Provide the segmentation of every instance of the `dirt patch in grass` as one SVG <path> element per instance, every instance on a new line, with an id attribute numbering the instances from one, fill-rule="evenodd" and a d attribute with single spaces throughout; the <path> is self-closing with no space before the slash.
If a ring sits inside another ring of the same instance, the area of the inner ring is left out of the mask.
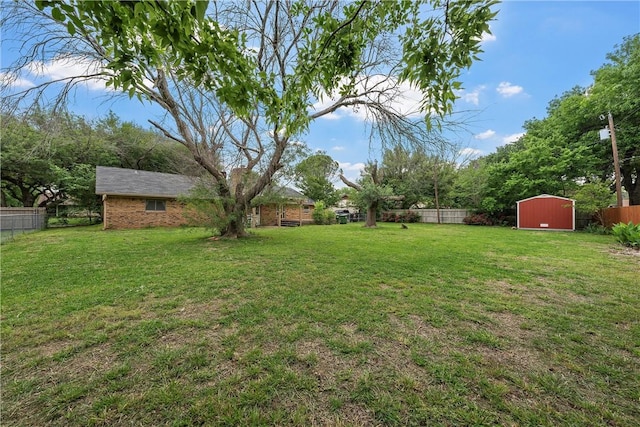
<path id="1" fill-rule="evenodd" d="M 55 372 L 56 376 L 62 378 L 68 377 L 73 378 L 89 378 L 95 375 L 102 375 L 116 365 L 117 361 L 117 355 L 113 350 L 110 344 L 104 343 L 102 344 L 90 347 L 78 352 L 62 363 L 56 363 L 57 368 Z"/>
<path id="2" fill-rule="evenodd" d="M 619 248 L 611 248 L 606 252 L 614 256 L 625 257 L 629 256 L 630 257 L 635 257 L 640 258 L 640 250 L 626 247 L 623 247 Z"/>
<path id="3" fill-rule="evenodd" d="M 361 406 L 349 400 L 349 394 L 354 386 L 356 381 L 366 370 L 358 358 L 339 354 L 331 349 L 320 339 L 296 342 L 295 349 L 298 359 L 305 362 L 299 368 L 314 377 L 317 383 L 317 392 L 313 397 L 313 401 L 306 404 L 314 407 L 310 421 L 312 425 L 352 425 L 357 426 L 376 425 L 376 421 L 370 412 Z"/>
<path id="4" fill-rule="evenodd" d="M 497 313 L 489 313 L 492 323 L 487 326 L 487 330 L 499 338 L 503 345 L 498 348 L 491 348 L 479 345 L 478 350 L 486 360 L 497 367 L 501 366 L 505 366 L 517 372 L 541 371 L 547 369 L 547 364 L 536 349 L 532 348 L 531 344 L 537 335 L 534 331 L 522 328 L 522 326 L 527 320 L 518 315 L 510 312 L 501 312 Z"/>
<path id="5" fill-rule="evenodd" d="M 538 277 L 535 282 L 529 285 L 517 284 L 501 281 L 492 281 L 487 286 L 491 289 L 495 290 L 498 294 L 506 296 L 509 298 L 515 298 L 527 305 L 531 304 L 535 305 L 540 304 L 555 305 L 559 302 L 566 303 L 590 304 L 594 300 L 588 296 L 573 292 L 568 289 L 560 289 L 552 287 L 557 283 L 552 280 L 545 277 Z"/>
<path id="6" fill-rule="evenodd" d="M 212 318 L 220 317 L 221 312 L 224 310 L 228 302 L 218 299 L 214 299 L 203 303 L 196 303 L 188 301 L 180 305 L 173 314 L 177 318 L 191 320 L 202 320 L 211 321 Z"/>

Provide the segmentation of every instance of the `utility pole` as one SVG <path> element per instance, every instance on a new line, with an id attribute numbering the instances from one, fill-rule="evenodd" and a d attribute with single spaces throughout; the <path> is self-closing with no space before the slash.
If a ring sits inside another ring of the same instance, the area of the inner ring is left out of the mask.
<path id="1" fill-rule="evenodd" d="M 622 200 L 621 183 L 621 177 L 619 162 L 617 145 L 614 126 L 613 117 L 609 111 L 608 116 L 608 120 L 612 147 L 614 163 L 615 183 L 616 187 L 617 201 L 617 206 L 621 208 L 623 204 Z"/>

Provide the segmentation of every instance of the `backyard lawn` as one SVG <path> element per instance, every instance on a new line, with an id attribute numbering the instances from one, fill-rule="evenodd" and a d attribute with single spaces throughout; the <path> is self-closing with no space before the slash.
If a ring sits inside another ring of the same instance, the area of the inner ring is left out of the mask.
<path id="1" fill-rule="evenodd" d="M 205 230 L 194 228 L 102 231 L 100 226 L 49 230 L 20 236 L 1 247 L 2 426 L 32 426 L 53 425 L 343 425 L 597 425 L 640 426 L 640 255 L 615 243 L 611 236 L 577 233 L 521 231 L 508 228 L 413 224 L 402 230 L 399 224 L 383 223 L 379 229 L 366 229 L 357 224 L 257 230 L 252 238 L 240 240 L 211 240 Z"/>

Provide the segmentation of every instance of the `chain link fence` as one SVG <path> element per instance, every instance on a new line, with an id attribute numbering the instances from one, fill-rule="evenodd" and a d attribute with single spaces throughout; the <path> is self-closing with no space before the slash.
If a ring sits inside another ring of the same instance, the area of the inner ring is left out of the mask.
<path id="1" fill-rule="evenodd" d="M 8 208 L 4 207 L 0 209 L 0 244 L 14 239 L 16 235 L 39 230 L 46 228 L 46 210 L 43 208 Z"/>

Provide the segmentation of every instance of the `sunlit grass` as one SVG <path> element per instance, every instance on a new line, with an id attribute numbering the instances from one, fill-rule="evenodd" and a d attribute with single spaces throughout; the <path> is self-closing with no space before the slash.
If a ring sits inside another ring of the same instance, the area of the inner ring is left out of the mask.
<path id="1" fill-rule="evenodd" d="M 636 425 L 640 421 L 638 377 L 640 370 L 640 257 L 616 245 L 611 237 L 579 233 L 528 232 L 501 228 L 412 224 L 405 230 L 392 223 L 373 230 L 352 224 L 256 230 L 253 238 L 239 240 L 210 240 L 205 230 L 193 228 L 103 232 L 99 227 L 48 230 L 16 238 L 2 247 L 2 425 L 111 425 L 115 424 L 170 425 L 426 425 Z"/>

